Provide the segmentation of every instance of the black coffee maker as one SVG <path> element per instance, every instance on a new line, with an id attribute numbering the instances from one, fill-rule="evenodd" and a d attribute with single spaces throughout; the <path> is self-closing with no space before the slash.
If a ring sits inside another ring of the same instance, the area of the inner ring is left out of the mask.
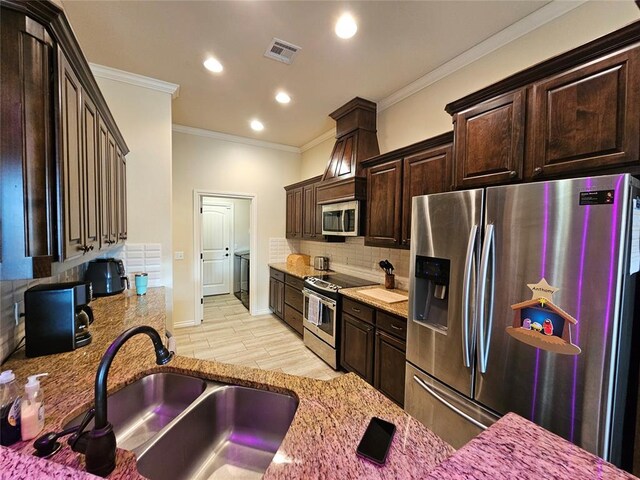
<path id="1" fill-rule="evenodd" d="M 74 350 L 91 343 L 91 335 L 89 331 L 89 326 L 93 321 L 93 312 L 89 305 L 92 298 L 92 287 L 90 282 L 71 282 L 67 283 L 37 285 L 27 290 L 24 295 L 25 307 L 25 352 L 27 357 L 35 357 Z"/>

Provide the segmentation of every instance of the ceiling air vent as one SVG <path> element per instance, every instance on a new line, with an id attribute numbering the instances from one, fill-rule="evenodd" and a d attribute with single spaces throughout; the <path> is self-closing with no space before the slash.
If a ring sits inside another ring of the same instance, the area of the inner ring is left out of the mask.
<path id="1" fill-rule="evenodd" d="M 264 56 L 287 64 L 291 64 L 295 55 L 302 48 L 285 41 L 275 38 L 273 38 L 271 43 L 265 52 Z"/>

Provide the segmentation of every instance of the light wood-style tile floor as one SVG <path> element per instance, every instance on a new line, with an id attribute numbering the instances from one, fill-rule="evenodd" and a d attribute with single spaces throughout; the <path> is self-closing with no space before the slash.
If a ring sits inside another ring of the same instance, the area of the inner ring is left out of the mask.
<path id="1" fill-rule="evenodd" d="M 201 359 L 207 359 L 268 370 L 280 371 L 285 373 L 325 380 L 331 379 L 343 374 L 335 371 L 304 346 L 303 341 L 279 319 L 271 314 L 252 316 L 234 295 L 218 295 L 204 298 L 204 319 L 201 325 L 176 329 L 174 333 L 176 338 L 178 354 Z"/>

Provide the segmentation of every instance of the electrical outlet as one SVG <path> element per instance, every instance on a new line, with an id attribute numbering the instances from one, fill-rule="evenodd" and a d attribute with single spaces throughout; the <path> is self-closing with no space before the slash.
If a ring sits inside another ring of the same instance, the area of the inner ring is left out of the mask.
<path id="1" fill-rule="evenodd" d="M 174 254 L 174 259 L 177 260 L 184 260 L 184 252 L 182 251 L 176 251 Z"/>

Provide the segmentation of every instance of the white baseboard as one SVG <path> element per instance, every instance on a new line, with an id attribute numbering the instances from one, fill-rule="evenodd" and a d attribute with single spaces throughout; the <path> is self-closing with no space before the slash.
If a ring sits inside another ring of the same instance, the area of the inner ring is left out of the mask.
<path id="1" fill-rule="evenodd" d="M 187 321 L 175 322 L 174 321 L 173 327 L 174 329 L 181 328 L 189 327 L 199 325 L 194 321 L 196 320 L 185 320 Z"/>
<path id="2" fill-rule="evenodd" d="M 267 308 L 267 309 L 258 310 L 253 312 L 252 315 L 253 316 L 263 315 L 272 313 L 270 309 Z"/>

